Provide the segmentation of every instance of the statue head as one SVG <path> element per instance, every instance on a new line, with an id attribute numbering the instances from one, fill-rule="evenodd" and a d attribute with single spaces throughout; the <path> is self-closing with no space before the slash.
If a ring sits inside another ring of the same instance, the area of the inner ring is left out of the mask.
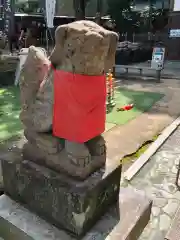
<path id="1" fill-rule="evenodd" d="M 83 21 L 78 21 L 68 24 L 59 26 L 56 30 L 55 35 L 55 46 L 50 57 L 52 64 L 68 71 L 88 75 L 102 75 L 104 71 L 108 70 L 108 69 L 113 67 L 114 63 L 116 49 L 118 40 L 118 36 L 115 32 L 109 31 L 100 26 L 94 22 L 90 21 L 82 20 Z"/>

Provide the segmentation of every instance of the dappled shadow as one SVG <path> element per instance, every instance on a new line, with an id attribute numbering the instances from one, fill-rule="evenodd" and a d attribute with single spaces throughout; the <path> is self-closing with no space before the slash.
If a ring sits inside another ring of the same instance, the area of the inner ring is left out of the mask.
<path id="1" fill-rule="evenodd" d="M 154 104 L 160 100 L 164 95 L 164 94 L 153 92 L 135 91 L 130 89 L 122 88 L 123 87 L 116 89 L 115 93 L 115 97 L 114 102 L 115 100 L 116 105 L 115 107 L 111 109 L 111 111 L 107 113 L 106 120 L 108 123 L 112 123 L 118 125 L 123 125 L 134 119 L 144 112 L 146 112 L 150 110 Z M 134 106 L 131 110 L 127 111 L 117 111 L 124 106 L 129 105 L 129 104 L 133 104 Z"/>
<path id="2" fill-rule="evenodd" d="M 171 79 L 171 81 L 167 79 L 159 83 L 157 83 L 153 81 L 142 81 L 134 80 L 136 81 L 118 80 L 116 82 L 116 87 L 117 91 L 121 91 L 121 89 L 124 89 L 137 92 L 138 91 L 148 93 L 146 92 L 159 93 L 164 95 L 160 98 L 160 99 L 156 101 L 148 111 L 148 114 L 152 114 L 156 115 L 159 114 L 163 115 L 167 115 L 174 118 L 178 117 L 180 114 L 180 101 L 179 97 L 180 91 L 180 82 L 179 80 Z M 141 110 L 141 105 L 136 107 Z M 133 95 L 132 97 L 132 101 L 134 99 Z"/>
<path id="3" fill-rule="evenodd" d="M 5 88 L 1 87 L 0 90 L 0 142 L 19 134 L 22 130 L 22 126 L 20 120 L 19 121 L 20 105 L 20 91 L 18 87 L 13 87 L 15 86 L 11 87 L 7 87 Z"/>
<path id="4" fill-rule="evenodd" d="M 130 101 L 126 104 L 134 104 L 134 108 L 141 112 L 145 112 L 152 108 L 152 106 L 164 96 L 164 94 L 156 92 L 142 91 L 131 90 L 129 89 L 123 88 L 119 88 L 115 91 L 119 92 L 126 97 Z"/>

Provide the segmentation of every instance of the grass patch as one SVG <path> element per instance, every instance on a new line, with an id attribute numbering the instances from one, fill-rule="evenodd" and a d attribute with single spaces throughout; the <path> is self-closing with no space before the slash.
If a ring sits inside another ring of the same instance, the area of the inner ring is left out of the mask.
<path id="1" fill-rule="evenodd" d="M 156 135 L 155 137 L 152 138 L 154 139 L 146 141 L 136 152 L 131 154 L 127 155 L 120 160 L 122 164 L 130 163 L 131 162 L 135 162 L 141 155 L 145 153 L 145 152 L 150 146 L 158 137 L 160 135 Z"/>
<path id="2" fill-rule="evenodd" d="M 119 89 L 115 91 L 115 99 L 116 105 L 106 116 L 106 122 L 109 123 L 117 125 L 122 125 L 127 123 L 131 120 L 134 119 L 144 112 L 148 111 L 152 106 L 164 96 L 163 94 L 155 92 L 151 92 L 135 91 L 122 88 L 119 88 Z M 117 108 L 118 108 L 131 103 L 135 104 L 133 109 L 129 111 L 117 112 Z"/>
<path id="3" fill-rule="evenodd" d="M 122 125 L 135 118 L 152 107 L 154 103 L 164 96 L 158 93 L 135 91 L 121 88 L 115 92 L 115 96 L 116 106 L 111 112 L 107 114 L 106 125 L 106 130 L 109 130 L 118 125 Z M 0 143 L 6 141 L 10 139 L 15 139 L 23 133 L 23 127 L 19 119 L 20 108 L 20 92 L 19 87 L 12 86 L 10 87 L 0 87 Z M 123 112 L 116 112 L 116 108 L 125 105 L 133 102 L 135 106 L 132 110 Z"/>
<path id="4" fill-rule="evenodd" d="M 20 92 L 18 87 L 17 87 L 11 86 L 13 87 L 0 88 L 0 142 L 4 141 L 13 137 L 20 135 L 22 132 L 22 125 L 20 119 L 19 121 L 20 105 Z"/>

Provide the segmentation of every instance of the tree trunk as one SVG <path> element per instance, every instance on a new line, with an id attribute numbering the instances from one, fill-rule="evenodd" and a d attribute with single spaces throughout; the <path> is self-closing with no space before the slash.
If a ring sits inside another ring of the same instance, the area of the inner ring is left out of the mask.
<path id="1" fill-rule="evenodd" d="M 101 25 L 101 19 L 102 15 L 101 17 L 102 13 L 102 0 L 97 0 L 97 8 L 96 12 L 95 21 L 97 24 Z"/>
<path id="2" fill-rule="evenodd" d="M 85 0 L 73 0 L 73 4 L 75 13 L 75 16 L 76 20 L 84 20 L 85 18 Z"/>

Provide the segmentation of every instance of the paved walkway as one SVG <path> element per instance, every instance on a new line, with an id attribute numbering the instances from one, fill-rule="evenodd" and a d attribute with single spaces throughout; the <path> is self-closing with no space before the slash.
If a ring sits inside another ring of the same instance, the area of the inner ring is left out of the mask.
<path id="1" fill-rule="evenodd" d="M 166 234 L 175 213 L 180 205 L 180 193 L 175 186 L 175 180 L 177 169 L 176 165 L 179 163 L 180 157 L 180 127 L 167 141 L 155 155 L 151 159 L 149 162 L 132 181 L 129 186 L 143 191 L 148 196 L 153 200 L 153 204 L 151 220 L 149 224 L 145 230 L 139 240 L 163 240 Z M 127 185 L 124 182 L 123 185 Z"/>

